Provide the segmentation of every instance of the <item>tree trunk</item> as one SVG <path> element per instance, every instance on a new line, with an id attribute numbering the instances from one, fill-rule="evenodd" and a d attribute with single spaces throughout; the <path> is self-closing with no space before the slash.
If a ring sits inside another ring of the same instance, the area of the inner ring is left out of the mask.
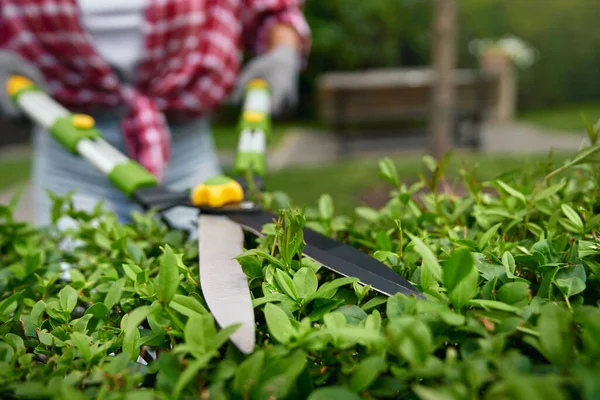
<path id="1" fill-rule="evenodd" d="M 439 160 L 451 149 L 453 132 L 455 124 L 455 114 L 454 110 L 455 98 L 455 90 L 453 78 L 456 60 L 456 7 L 455 0 L 436 0 L 433 22 L 433 37 L 432 55 L 434 70 L 437 80 L 433 87 L 433 93 L 431 117 L 431 130 L 430 135 L 432 156 Z"/>

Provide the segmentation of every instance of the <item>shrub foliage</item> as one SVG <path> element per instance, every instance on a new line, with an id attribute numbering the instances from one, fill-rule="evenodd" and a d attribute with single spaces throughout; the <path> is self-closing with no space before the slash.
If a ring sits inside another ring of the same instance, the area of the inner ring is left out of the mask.
<path id="1" fill-rule="evenodd" d="M 112 213 L 99 206 L 93 213 L 74 209 L 69 196 L 54 198 L 53 225 L 43 230 L 12 219 L 14 203 L 0 207 L 0 394 L 1 398 L 96 399 L 395 399 L 591 399 L 600 397 L 600 257 L 598 198 L 600 170 L 594 163 L 596 131 L 590 127 L 593 146 L 584 149 L 564 166 L 554 165 L 552 158 L 527 170 L 507 173 L 490 182 L 478 182 L 475 167 L 461 170 L 463 194 L 454 194 L 444 176 L 444 164 L 427 159 L 421 183 L 408 187 L 399 181 L 391 161 L 381 160 L 381 176 L 392 185 L 389 202 L 380 210 L 359 206 L 354 216 L 337 216 L 329 196 L 323 195 L 315 206 L 304 209 L 282 209 L 279 219 L 264 227 L 264 238 L 247 237 L 247 250 L 238 258 L 250 280 L 257 321 L 257 348 L 251 356 L 242 355 L 227 340 L 234 327 L 220 329 L 206 308 L 198 278 L 197 242 L 162 226 L 152 214 L 134 214 L 131 224 L 119 224 Z M 301 230 L 305 225 L 364 250 L 410 280 L 428 297 L 424 300 L 398 295 L 389 298 L 360 285 L 353 277 L 339 277 L 302 254 L 304 243 Z M 55 223 L 66 216 L 79 222 L 76 228 L 59 231 Z"/>

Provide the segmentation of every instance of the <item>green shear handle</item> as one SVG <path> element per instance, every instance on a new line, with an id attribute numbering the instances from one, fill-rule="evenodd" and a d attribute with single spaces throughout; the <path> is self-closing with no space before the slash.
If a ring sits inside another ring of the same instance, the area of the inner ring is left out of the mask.
<path id="1" fill-rule="evenodd" d="M 71 113 L 52 98 L 33 82 L 25 77 L 14 75 L 7 82 L 6 91 L 17 106 L 38 125 L 48 130 L 58 142 L 71 152 L 85 158 L 106 175 L 113 184 L 128 196 L 132 196 L 141 189 L 159 185 L 156 178 L 140 164 L 126 156 L 103 139 L 100 131 L 96 129 L 94 119 L 89 115 Z M 238 127 L 238 147 L 234 165 L 234 174 L 243 179 L 249 176 L 265 177 L 266 161 L 265 152 L 267 140 L 270 135 L 271 124 L 269 112 L 270 104 L 270 92 L 267 82 L 262 80 L 253 80 L 247 85 L 245 101 Z M 197 207 L 221 207 L 227 204 L 243 202 L 246 193 L 238 181 L 226 176 L 217 176 L 207 180 L 192 190 L 190 200 Z"/>

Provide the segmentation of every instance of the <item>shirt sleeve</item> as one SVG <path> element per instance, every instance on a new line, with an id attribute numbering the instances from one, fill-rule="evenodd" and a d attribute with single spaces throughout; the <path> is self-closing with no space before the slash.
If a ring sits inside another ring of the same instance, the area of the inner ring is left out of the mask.
<path id="1" fill-rule="evenodd" d="M 244 43 L 244 50 L 254 54 L 261 54 L 267 50 L 269 39 L 269 32 L 274 25 L 281 24 L 285 24 L 293 28 L 298 34 L 300 38 L 301 52 L 303 63 L 307 60 L 311 45 L 311 32 L 302 10 L 303 0 L 243 0 L 242 19 Z"/>

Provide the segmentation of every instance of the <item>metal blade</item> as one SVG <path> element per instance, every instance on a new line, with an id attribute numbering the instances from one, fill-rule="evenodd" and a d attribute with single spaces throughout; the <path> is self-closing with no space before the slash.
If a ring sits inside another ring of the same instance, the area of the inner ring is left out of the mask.
<path id="1" fill-rule="evenodd" d="M 242 324 L 230 338 L 233 343 L 241 352 L 248 354 L 252 352 L 255 344 L 255 323 L 253 306 L 247 278 L 235 257 L 243 252 L 244 233 L 240 226 L 227 217 L 223 216 L 201 214 L 198 221 L 199 258 L 200 282 L 203 294 L 209 308 L 218 324 L 223 328 L 235 324 Z"/>
<path id="2" fill-rule="evenodd" d="M 390 296 L 398 293 L 411 294 L 424 299 L 424 296 L 405 279 L 390 268 L 367 254 L 349 245 L 334 240 L 306 227 L 303 231 L 306 244 L 303 253 L 326 267 L 344 276 L 358 278 L 364 285 L 371 285 L 373 289 L 383 294 Z M 267 212 L 233 215 L 229 217 L 248 231 L 252 231 L 256 236 L 261 236 L 262 225 L 272 222 L 276 216 Z"/>

